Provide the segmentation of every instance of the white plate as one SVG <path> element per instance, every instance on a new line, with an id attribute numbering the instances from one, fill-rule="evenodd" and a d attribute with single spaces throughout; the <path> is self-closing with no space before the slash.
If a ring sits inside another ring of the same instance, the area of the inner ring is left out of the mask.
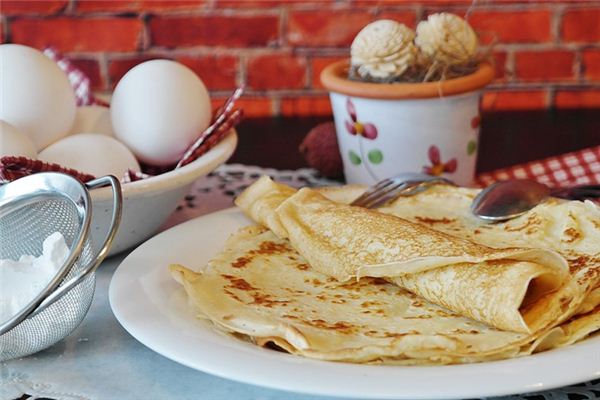
<path id="1" fill-rule="evenodd" d="M 405 367 L 369 366 L 317 361 L 261 348 L 218 333 L 195 318 L 182 288 L 172 280 L 166 267 L 171 263 L 180 263 L 190 267 L 201 266 L 221 249 L 226 238 L 237 229 L 251 222 L 234 208 L 191 220 L 162 233 L 144 243 L 125 259 L 115 273 L 110 285 L 109 298 L 115 316 L 128 332 L 147 347 L 172 360 L 198 370 L 237 381 L 273 388 L 303 393 L 361 398 L 394 398 L 398 399 L 483 397 L 546 390 L 600 377 L 600 336 L 569 347 L 518 359 L 477 364 L 435 367 Z"/>

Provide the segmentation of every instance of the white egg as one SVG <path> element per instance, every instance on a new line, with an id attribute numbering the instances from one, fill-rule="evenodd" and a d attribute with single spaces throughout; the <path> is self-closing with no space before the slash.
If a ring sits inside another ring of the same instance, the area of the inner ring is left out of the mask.
<path id="1" fill-rule="evenodd" d="M 74 123 L 69 133 L 70 135 L 88 132 L 92 132 L 109 136 L 114 136 L 109 108 L 92 104 L 91 106 L 85 106 L 77 107 Z"/>
<path id="2" fill-rule="evenodd" d="M 111 100 L 111 114 L 115 136 L 129 147 L 138 159 L 152 165 L 165 166 L 176 162 L 201 131 L 209 125 L 211 117 L 211 108 L 210 99 L 205 86 L 195 73 L 185 66 L 176 62 L 167 60 L 151 60 L 138 65 L 132 69 L 119 81 Z"/>
<path id="3" fill-rule="evenodd" d="M 14 44 L 0 45 L 0 105 L 0 119 L 4 120 L 15 126 L 32 140 L 38 151 L 59 139 L 67 135 L 74 121 L 76 105 L 75 95 L 66 76 L 56 63 L 37 50 L 26 46 Z"/>
<path id="4" fill-rule="evenodd" d="M 37 152 L 35 146 L 29 137 L 7 122 L 0 120 L 0 157 L 7 156 L 24 156 L 33 159 L 37 159 Z"/>
<path id="5" fill-rule="evenodd" d="M 98 177 L 110 174 L 115 176 L 120 179 L 128 169 L 136 171 L 140 171 L 140 166 L 133 154 L 125 145 L 114 138 L 100 134 L 90 133 L 83 133 L 64 138 L 50 145 L 39 154 L 39 159 L 46 162 L 55 163 L 84 172 Z"/>

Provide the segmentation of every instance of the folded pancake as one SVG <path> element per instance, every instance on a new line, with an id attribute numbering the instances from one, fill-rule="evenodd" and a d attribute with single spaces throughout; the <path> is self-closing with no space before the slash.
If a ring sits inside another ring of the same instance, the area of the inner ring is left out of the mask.
<path id="1" fill-rule="evenodd" d="M 416 364 L 441 364 L 478 361 L 518 356 L 533 350 L 529 345 L 536 336 L 513 332 L 501 331 L 425 301 L 404 289 L 377 278 L 366 278 L 341 284 L 333 278 L 316 271 L 291 246 L 288 240 L 279 238 L 263 227 L 255 226 L 241 229 L 228 240 L 223 251 L 198 272 L 174 264 L 169 268 L 175 279 L 182 284 L 201 317 L 209 320 L 226 331 L 247 335 L 248 339 L 264 346 L 274 344 L 291 353 L 319 359 L 354 362 L 374 362 Z"/>
<path id="2" fill-rule="evenodd" d="M 470 210 L 470 205 L 479 190 L 443 185 L 438 185 L 414 196 L 401 197 L 377 211 L 398 216 L 443 232 L 481 244 L 498 248 L 514 246 L 551 249 L 561 254 L 568 260 L 572 284 L 577 286 L 584 299 L 568 321 L 555 328 L 538 346 L 543 349 L 553 340 L 559 342 L 549 347 L 564 346 L 600 330 L 600 208 L 594 202 L 568 201 L 551 198 L 520 217 L 505 222 L 489 223 L 475 217 Z M 364 192 L 365 186 L 354 185 L 319 189 L 322 194 L 337 202 L 348 204 Z"/>
<path id="3" fill-rule="evenodd" d="M 289 239 L 292 247 L 300 253 L 315 270 L 343 282 L 358 277 L 380 277 L 407 289 L 423 298 L 460 314 L 505 330 L 527 333 L 540 331 L 567 315 L 584 300 L 578 286 L 568 282 L 568 267 L 564 258 L 554 251 L 539 249 L 515 248 L 495 249 L 444 233 L 392 215 L 336 203 L 311 189 L 294 190 L 263 177 L 239 196 L 235 203 L 251 218 L 267 227 L 280 237 Z"/>
<path id="4" fill-rule="evenodd" d="M 470 205 L 479 190 L 442 185 L 438 185 L 414 196 L 400 198 L 377 211 L 401 217 L 429 227 L 433 229 L 491 247 L 500 248 L 512 246 L 549 249 L 557 252 L 567 259 L 570 267 L 570 275 L 587 294 L 578 312 L 585 314 L 600 304 L 600 207 L 591 201 L 568 201 L 557 199 L 549 199 L 522 216 L 511 220 L 491 224 L 474 217 L 470 210 Z M 350 202 L 364 191 L 364 188 L 354 187 L 325 188 L 324 194 L 342 202 Z"/>
<path id="5" fill-rule="evenodd" d="M 471 201 L 479 193 L 477 189 L 460 188 L 444 185 L 438 185 L 414 196 L 401 197 L 377 211 L 411 220 L 441 231 L 492 247 L 500 248 L 513 246 L 547 248 L 566 254 L 596 255 L 600 253 L 600 208 L 590 201 L 566 201 L 558 199 L 549 199 L 523 215 L 505 222 L 489 223 L 474 216 L 470 210 Z M 365 189 L 341 187 L 326 189 L 325 194 L 333 197 L 342 202 L 350 202 Z"/>

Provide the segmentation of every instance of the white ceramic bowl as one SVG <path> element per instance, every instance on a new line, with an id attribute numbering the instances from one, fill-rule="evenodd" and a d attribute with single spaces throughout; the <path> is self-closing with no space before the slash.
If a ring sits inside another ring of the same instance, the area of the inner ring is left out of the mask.
<path id="1" fill-rule="evenodd" d="M 226 161 L 233 153 L 237 144 L 237 135 L 234 130 L 228 136 L 213 148 L 193 162 L 178 169 L 153 177 L 138 181 L 122 184 L 123 202 L 123 209 L 121 223 L 109 254 L 113 255 L 130 248 L 144 241 L 153 235 L 167 219 L 175 209 L 180 201 L 188 192 L 192 184 L 199 178 L 207 174 Z M 99 243 L 104 236 L 110 220 L 111 214 L 112 194 L 110 188 L 103 188 L 91 191 L 93 207 L 92 212 L 93 221 L 92 232 L 92 239 L 94 244 Z"/>

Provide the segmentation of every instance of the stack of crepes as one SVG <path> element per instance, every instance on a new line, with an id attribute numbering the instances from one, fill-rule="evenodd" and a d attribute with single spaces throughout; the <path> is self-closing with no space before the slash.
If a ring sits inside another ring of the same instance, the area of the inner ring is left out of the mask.
<path id="1" fill-rule="evenodd" d="M 263 346 L 276 347 L 295 354 L 318 359 L 350 362 L 421 365 L 475 362 L 515 357 L 571 344 L 600 330 L 600 211 L 593 203 L 548 201 L 523 216 L 505 223 L 485 224 L 470 215 L 469 205 L 477 190 L 438 185 L 414 197 L 403 197 L 376 211 L 347 205 L 365 189 L 354 186 L 316 190 L 305 188 L 298 191 L 264 177 L 253 184 L 235 202 L 257 225 L 243 228 L 229 238 L 223 251 L 198 272 L 173 264 L 170 272 L 183 286 L 201 316 L 220 328 Z"/>

